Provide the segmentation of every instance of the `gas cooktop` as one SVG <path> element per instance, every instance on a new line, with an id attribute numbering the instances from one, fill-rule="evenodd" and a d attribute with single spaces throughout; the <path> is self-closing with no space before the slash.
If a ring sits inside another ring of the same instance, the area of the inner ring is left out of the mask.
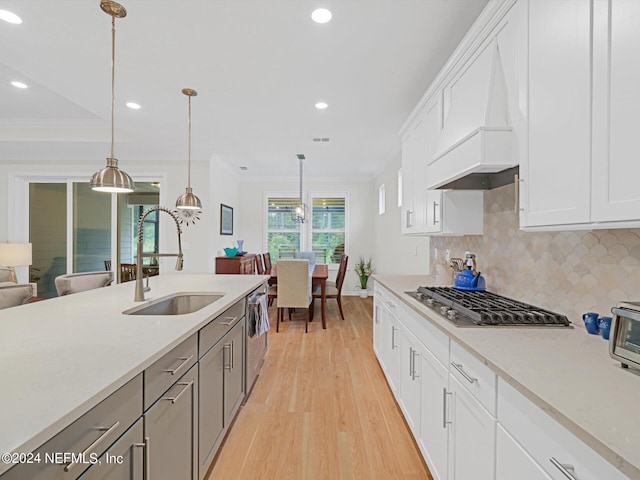
<path id="1" fill-rule="evenodd" d="M 464 291 L 449 287 L 419 287 L 416 291 L 406 293 L 439 313 L 456 325 L 461 327 L 470 326 L 552 326 L 569 327 L 570 323 L 566 316 L 486 291 Z"/>

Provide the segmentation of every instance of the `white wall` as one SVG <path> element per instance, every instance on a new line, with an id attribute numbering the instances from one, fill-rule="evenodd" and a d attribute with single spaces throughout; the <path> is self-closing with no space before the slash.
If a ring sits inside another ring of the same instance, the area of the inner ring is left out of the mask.
<path id="1" fill-rule="evenodd" d="M 400 234 L 401 224 L 401 209 L 398 205 L 398 197 L 397 174 L 401 166 L 401 155 L 399 154 L 375 180 L 372 189 L 376 199 L 373 220 L 373 235 L 375 239 L 373 252 L 375 263 L 375 273 L 394 274 L 428 274 L 430 270 L 429 237 L 404 235 Z M 381 184 L 385 184 L 386 198 L 386 205 L 385 214 L 377 215 L 377 201 L 378 189 Z"/>
<path id="2" fill-rule="evenodd" d="M 358 259 L 361 255 L 367 258 L 374 255 L 374 244 L 372 219 L 375 214 L 377 203 L 377 197 L 372 194 L 371 181 L 355 182 L 332 182 L 326 181 L 320 182 L 304 181 L 303 192 L 348 193 L 348 248 L 346 252 L 349 257 L 348 270 L 343 288 L 345 294 L 353 293 L 359 282 L 353 268 Z M 299 183 L 295 181 L 270 182 L 252 181 L 240 182 L 239 208 L 234 210 L 235 217 L 238 221 L 238 230 L 234 232 L 233 240 L 241 239 L 245 240 L 245 250 L 251 252 L 262 253 L 266 251 L 265 224 L 265 214 L 266 210 L 265 193 L 290 193 L 297 197 L 299 193 Z M 330 278 L 335 277 L 335 271 L 330 271 Z"/>

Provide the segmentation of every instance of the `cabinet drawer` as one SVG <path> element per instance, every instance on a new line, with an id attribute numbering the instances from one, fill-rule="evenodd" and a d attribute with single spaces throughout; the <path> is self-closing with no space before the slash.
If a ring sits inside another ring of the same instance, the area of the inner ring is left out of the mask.
<path id="1" fill-rule="evenodd" d="M 200 358 L 206 354 L 208 350 L 216 344 L 233 326 L 240 319 L 245 315 L 245 299 L 241 299 L 200 330 L 199 335 L 199 354 Z"/>
<path id="2" fill-rule="evenodd" d="M 432 324 L 431 322 L 402 302 L 396 301 L 399 305 L 398 312 L 399 310 L 398 318 L 437 359 L 445 366 L 449 366 L 449 337 Z"/>
<path id="3" fill-rule="evenodd" d="M 542 468 L 554 479 L 563 480 L 567 478 L 554 463 L 566 465 L 570 465 L 574 471 L 573 476 L 580 480 L 627 480 L 627 477 L 584 443 L 510 385 L 500 378 L 498 384 L 498 421 Z"/>
<path id="4" fill-rule="evenodd" d="M 451 341 L 451 351 L 450 372 L 493 416 L 496 416 L 497 377 L 495 373 L 456 343 Z"/>
<path id="5" fill-rule="evenodd" d="M 2 476 L 2 480 L 60 480 L 75 479 L 84 471 L 122 435 L 142 414 L 142 375 L 138 375 L 59 433 L 35 451 L 35 455 L 40 455 L 40 463 L 24 464 L 12 468 Z M 74 454 L 81 463 L 70 463 L 71 459 L 62 457 L 66 454 Z M 82 462 L 80 453 L 84 453 L 84 462 Z"/>
<path id="6" fill-rule="evenodd" d="M 197 362 L 197 335 L 194 334 L 162 357 L 144 371 L 144 408 L 145 412 L 169 387 L 175 383 L 179 377 Z"/>

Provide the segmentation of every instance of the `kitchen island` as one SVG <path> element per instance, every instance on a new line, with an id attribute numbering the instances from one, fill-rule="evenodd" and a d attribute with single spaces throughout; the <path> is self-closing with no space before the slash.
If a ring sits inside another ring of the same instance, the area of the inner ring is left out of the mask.
<path id="1" fill-rule="evenodd" d="M 434 285 L 434 277 L 375 275 L 376 286 L 383 286 L 379 293 L 390 297 L 375 298 L 375 302 L 389 303 L 400 324 L 406 320 L 407 329 L 427 327 L 433 337 L 446 339 L 446 350 L 432 349 L 433 357 L 414 345 L 409 348 L 410 358 L 398 372 L 399 379 L 409 370 L 407 385 L 420 376 L 424 379 L 429 372 L 424 363 L 423 371 L 416 367 L 417 357 L 431 357 L 431 362 L 446 372 L 443 377 L 445 410 L 443 417 L 441 405 L 430 405 L 423 417 L 436 410 L 440 429 L 451 427 L 452 403 L 451 390 L 454 377 L 462 378 L 461 385 L 478 398 L 483 414 L 494 422 L 485 430 L 498 449 L 495 471 L 485 477 L 479 472 L 475 478 L 510 478 L 500 461 L 500 438 L 507 438 L 515 444 L 519 439 L 515 432 L 526 437 L 534 430 L 557 429 L 560 435 L 566 435 L 565 445 L 569 448 L 575 443 L 581 455 L 567 456 L 577 463 L 582 460 L 591 461 L 598 455 L 609 463 L 602 468 L 616 467 L 606 475 L 584 468 L 576 471 L 575 478 L 584 479 L 640 478 L 640 421 L 637 414 L 640 395 L 640 371 L 632 369 L 624 369 L 608 355 L 608 342 L 585 331 L 581 319 L 570 318 L 574 328 L 519 327 L 493 327 L 459 328 L 418 301 L 404 294 L 420 286 Z M 400 380 L 394 388 L 392 368 L 387 367 L 385 372 L 406 416 L 411 413 L 411 405 L 403 397 L 405 384 Z M 459 376 L 462 362 L 453 359 L 455 355 L 479 366 L 474 373 L 491 372 L 495 380 L 476 375 Z M 536 468 L 530 476 L 525 475 L 523 463 L 512 462 L 519 478 L 557 478 Z M 392 346 L 401 352 L 405 336 L 401 325 L 395 324 L 391 328 Z M 541 437 L 521 442 L 529 453 L 544 450 Z M 550 473 L 556 466 L 548 455 L 536 461 Z M 452 462 L 445 459 L 443 470 L 451 469 Z M 405 335 L 409 342 L 416 341 L 410 332 Z M 442 405 L 443 391 L 440 387 L 438 400 Z M 415 427 L 414 435 L 420 437 L 420 427 Z M 491 387 L 482 391 L 483 382 Z M 449 450 L 453 446 L 449 432 Z"/>
<path id="2" fill-rule="evenodd" d="M 0 453 L 27 453 L 32 452 L 119 389 L 133 380 L 159 359 L 186 340 L 191 338 L 208 323 L 268 280 L 268 276 L 206 275 L 159 275 L 150 279 L 151 290 L 147 295 L 147 301 L 179 292 L 210 292 L 223 294 L 222 298 L 193 313 L 181 315 L 126 315 L 121 313 L 141 304 L 133 301 L 135 284 L 131 282 L 8 309 L 0 311 L 0 370 L 5 386 L 0 401 Z M 0 465 L 0 475 L 14 465 L 3 461 Z"/>

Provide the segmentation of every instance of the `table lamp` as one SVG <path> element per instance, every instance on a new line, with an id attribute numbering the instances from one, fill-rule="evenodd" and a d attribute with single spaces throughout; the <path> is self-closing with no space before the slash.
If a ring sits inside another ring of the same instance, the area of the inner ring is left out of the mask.
<path id="1" fill-rule="evenodd" d="M 9 274 L 8 281 L 11 282 L 17 283 L 17 278 L 14 267 L 17 266 L 27 266 L 32 264 L 32 243 L 8 243 L 0 243 L 0 264 L 9 268 Z"/>

